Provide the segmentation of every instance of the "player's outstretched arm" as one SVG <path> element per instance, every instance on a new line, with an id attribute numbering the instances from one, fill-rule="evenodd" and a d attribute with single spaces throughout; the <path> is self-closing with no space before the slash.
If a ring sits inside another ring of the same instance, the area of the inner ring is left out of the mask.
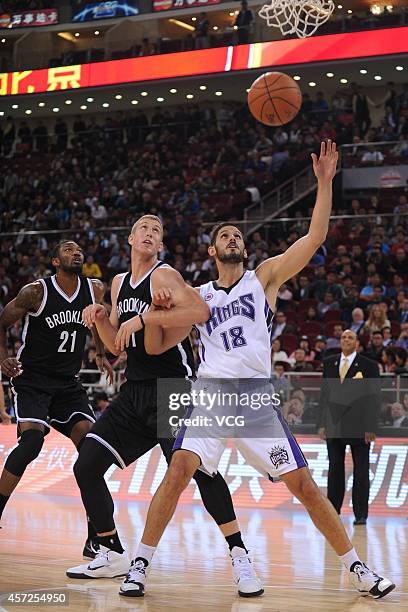
<path id="1" fill-rule="evenodd" d="M 105 354 L 105 347 L 100 337 L 97 329 L 95 325 L 92 325 L 91 332 L 96 350 L 96 365 L 101 373 L 105 373 L 110 384 L 113 384 L 114 378 L 113 369 Z M 92 282 L 94 293 L 96 303 L 100 304 L 103 302 L 104 294 L 104 284 L 98 279 L 92 279 Z"/>
<path id="2" fill-rule="evenodd" d="M 194 323 L 203 323 L 209 318 L 210 314 L 209 308 L 196 291 L 187 285 L 181 276 L 176 270 L 169 268 L 159 268 L 152 273 L 152 288 L 154 292 L 165 286 L 171 292 L 171 308 L 149 311 L 143 314 L 143 319 L 145 326 L 150 325 L 158 325 L 164 328 L 178 327 L 183 329 L 191 327 Z M 132 333 L 142 330 L 143 322 L 138 315 L 120 326 L 115 342 L 118 350 L 124 350 L 129 344 Z"/>
<path id="3" fill-rule="evenodd" d="M 101 304 L 93 304 L 85 308 L 82 313 L 82 319 L 91 331 L 94 325 L 101 340 L 110 353 L 118 356 L 120 352 L 115 345 L 115 339 L 119 325 L 117 314 L 117 297 L 121 276 L 118 275 L 113 278 L 111 289 L 111 295 L 112 309 L 109 317 L 105 307 Z M 97 296 L 95 295 L 96 301 Z"/>
<path id="4" fill-rule="evenodd" d="M 161 354 L 183 341 L 188 335 L 191 329 L 191 326 L 183 328 L 176 327 L 174 328 L 164 328 L 158 325 L 153 325 L 150 323 L 145 327 L 144 342 L 146 352 L 151 355 L 156 355 Z M 163 288 L 153 293 L 152 298 L 152 304 L 148 312 L 165 308 L 171 308 L 171 289 Z"/>
<path id="5" fill-rule="evenodd" d="M 319 158 L 312 153 L 313 167 L 318 183 L 317 197 L 308 233 L 297 241 L 282 254 L 264 261 L 257 269 L 256 273 L 265 290 L 271 284 L 277 289 L 285 282 L 303 269 L 308 263 L 321 244 L 326 240 L 332 204 L 332 182 L 335 175 L 338 159 L 338 153 L 334 142 L 329 139 L 326 143 L 322 141 Z"/>
<path id="6" fill-rule="evenodd" d="M 8 303 L 0 314 L 0 366 L 3 373 L 10 377 L 18 376 L 22 371 L 21 364 L 17 359 L 8 357 L 7 344 L 7 332 L 8 328 L 31 312 L 37 311 L 42 303 L 44 290 L 41 282 L 37 281 L 23 287 L 15 298 Z"/>

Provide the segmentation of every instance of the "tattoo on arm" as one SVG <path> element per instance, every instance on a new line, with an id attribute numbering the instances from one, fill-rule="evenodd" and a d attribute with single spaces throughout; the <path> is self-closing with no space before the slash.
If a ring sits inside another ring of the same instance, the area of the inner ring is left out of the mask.
<path id="1" fill-rule="evenodd" d="M 43 297 L 43 285 L 39 282 L 34 282 L 22 288 L 16 297 L 6 305 L 0 316 L 0 327 L 6 329 L 25 316 L 30 312 L 34 312 L 38 310 L 41 304 Z"/>

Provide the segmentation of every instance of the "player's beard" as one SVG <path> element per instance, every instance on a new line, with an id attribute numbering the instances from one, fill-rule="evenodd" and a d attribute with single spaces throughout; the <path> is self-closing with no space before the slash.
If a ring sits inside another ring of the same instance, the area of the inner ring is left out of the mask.
<path id="1" fill-rule="evenodd" d="M 217 259 L 222 263 L 237 264 L 243 263 L 245 261 L 244 252 L 237 251 L 227 252 L 221 253 L 217 247 L 215 247 Z"/>
<path id="2" fill-rule="evenodd" d="M 66 273 L 72 275 L 78 275 L 82 273 L 82 263 L 73 263 L 69 265 L 61 263 L 60 264 L 60 269 L 64 271 Z"/>

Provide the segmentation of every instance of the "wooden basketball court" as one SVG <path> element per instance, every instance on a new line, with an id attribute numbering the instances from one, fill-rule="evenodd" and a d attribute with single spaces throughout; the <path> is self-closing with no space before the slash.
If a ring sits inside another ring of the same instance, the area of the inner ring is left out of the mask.
<path id="1" fill-rule="evenodd" d="M 245 540 L 254 552 L 256 567 L 264 582 L 265 596 L 248 600 L 237 597 L 233 583 L 227 544 L 201 505 L 180 505 L 159 547 L 149 579 L 148 593 L 143 600 L 119 598 L 118 591 L 121 579 L 79 581 L 66 578 L 65 569 L 80 563 L 85 531 L 85 518 L 79 499 L 59 496 L 17 494 L 8 505 L 3 518 L 1 532 L 0 610 L 65 609 L 83 611 L 139 610 L 145 612 L 166 612 L 174 610 L 211 610 L 215 612 L 297 612 L 310 611 L 335 612 L 408 611 L 408 519 L 374 515 L 366 527 L 353 527 L 351 515 L 343 519 L 360 555 L 375 570 L 393 579 L 398 588 L 383 600 L 376 601 L 359 596 L 350 586 L 334 554 L 303 511 L 252 510 L 239 508 L 238 513 Z M 116 504 L 117 510 L 116 518 L 122 541 L 132 555 L 135 550 L 143 528 L 147 507 L 145 503 L 120 501 Z M 7 603 L 8 592 L 47 591 L 65 593 L 69 605 L 20 605 Z"/>

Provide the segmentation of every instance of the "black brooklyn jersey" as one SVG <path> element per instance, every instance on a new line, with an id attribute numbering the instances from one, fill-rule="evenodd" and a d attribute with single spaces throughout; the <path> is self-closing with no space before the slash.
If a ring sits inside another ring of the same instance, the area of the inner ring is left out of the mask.
<path id="1" fill-rule="evenodd" d="M 79 277 L 77 289 L 71 297 L 67 296 L 57 282 L 56 277 L 52 276 L 44 279 L 39 279 L 43 286 L 43 299 L 40 307 L 37 312 L 28 314 L 25 318 L 22 339 L 23 343 L 17 355 L 26 374 L 31 371 L 54 376 L 67 378 L 76 376 L 80 370 L 88 331 L 82 320 L 82 310 L 87 306 L 95 302 L 91 279 Z"/>
<path id="2" fill-rule="evenodd" d="M 136 381 L 161 378 L 174 378 L 192 376 L 194 372 L 193 357 L 190 343 L 188 338 L 178 345 L 159 355 L 148 355 L 145 350 L 144 341 L 144 329 L 132 334 L 130 345 L 126 350 L 127 354 L 127 367 L 125 375 L 128 380 Z M 117 312 L 120 325 L 133 317 L 147 311 L 152 301 L 151 290 L 151 273 L 158 267 L 164 265 L 168 266 L 162 262 L 158 262 L 139 280 L 133 285 L 130 272 L 123 274 L 120 284 L 117 299 Z"/>

